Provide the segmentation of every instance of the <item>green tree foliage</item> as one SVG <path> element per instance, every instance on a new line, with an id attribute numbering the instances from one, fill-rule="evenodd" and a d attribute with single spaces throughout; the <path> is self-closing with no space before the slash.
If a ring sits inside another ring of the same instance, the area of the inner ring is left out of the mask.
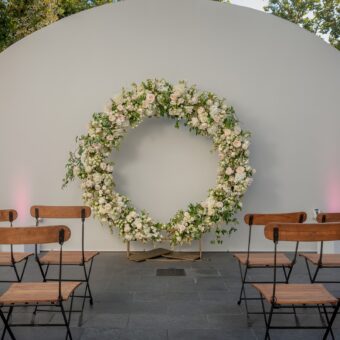
<path id="1" fill-rule="evenodd" d="M 320 36 L 326 40 L 337 49 L 340 50 L 340 0 L 269 0 L 268 5 L 264 7 L 265 11 L 273 14 L 297 24 L 306 29 Z"/>
<path id="2" fill-rule="evenodd" d="M 112 0 L 0 0 L 0 52 L 12 44 L 29 34 L 58 20 L 69 15 L 76 13 L 83 10 L 107 3 L 112 2 Z"/>

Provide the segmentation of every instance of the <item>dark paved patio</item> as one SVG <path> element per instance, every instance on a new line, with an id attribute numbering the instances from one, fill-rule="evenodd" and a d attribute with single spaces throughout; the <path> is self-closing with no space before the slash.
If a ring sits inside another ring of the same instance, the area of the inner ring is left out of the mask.
<path id="1" fill-rule="evenodd" d="M 264 339 L 264 321 L 262 315 L 253 315 L 247 321 L 244 306 L 239 307 L 236 302 L 238 298 L 240 283 L 238 266 L 229 253 L 205 253 L 202 261 L 192 262 L 166 262 L 157 260 L 140 263 L 131 262 L 127 260 L 125 253 L 102 253 L 95 260 L 92 276 L 92 287 L 95 303 L 92 308 L 87 304 L 81 321 L 78 314 L 73 314 L 72 332 L 74 339 L 107 339 L 176 340 L 187 339 L 191 340 L 254 339 Z M 65 328 L 57 327 L 45 327 L 43 328 L 13 328 L 14 332 L 18 339 L 65 339 Z M 272 339 L 321 339 L 324 331 L 302 330 L 272 330 Z M 291 282 L 308 282 L 306 269 L 304 263 L 300 258 L 293 272 Z M 187 274 L 183 277 L 160 277 L 155 275 L 158 268 L 183 268 Z M 299 322 L 317 324 L 320 320 L 318 315 L 312 311 L 300 310 L 298 316 Z M 34 260 L 30 259 L 24 281 L 40 281 L 40 275 Z M 14 321 L 28 322 L 32 319 L 31 308 L 22 308 L 14 314 Z M 42 321 L 60 322 L 60 314 L 40 312 L 35 320 Z M 271 278 L 272 271 L 254 271 L 251 278 L 266 279 Z M 283 315 L 274 317 L 286 325 L 296 322 L 292 316 Z M 13 276 L 9 268 L 0 268 L 2 278 Z M 335 337 L 340 339 L 340 316 L 334 327 Z M 328 286 L 333 293 L 340 297 L 340 284 Z M 334 280 L 337 276 L 340 281 L 340 270 L 327 275 Z M 71 268 L 65 268 L 65 277 L 72 272 Z M 254 301 L 250 307 L 258 309 L 259 305 Z M 1 292 L 6 288 L 7 284 L 1 284 Z"/>

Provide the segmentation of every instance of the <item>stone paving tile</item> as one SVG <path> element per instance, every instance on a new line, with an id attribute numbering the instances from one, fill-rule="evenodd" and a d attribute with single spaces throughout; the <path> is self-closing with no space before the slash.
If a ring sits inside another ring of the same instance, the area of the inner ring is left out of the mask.
<path id="1" fill-rule="evenodd" d="M 182 340 L 263 339 L 265 331 L 263 315 L 253 315 L 247 318 L 244 305 L 237 305 L 240 288 L 240 277 L 238 265 L 230 253 L 205 253 L 202 261 L 192 262 L 180 262 L 148 261 L 141 263 L 130 262 L 124 253 L 102 253 L 96 258 L 91 279 L 91 286 L 94 297 L 94 304 L 91 308 L 87 300 L 82 318 L 78 312 L 74 314 L 71 321 L 72 332 L 74 339 L 105 339 Z M 52 340 L 65 338 L 66 330 L 62 327 L 44 327 L 40 328 L 13 328 L 18 339 L 38 340 L 43 339 Z M 272 340 L 291 339 L 321 339 L 324 331 L 296 330 L 271 330 Z M 309 309 L 298 309 L 298 318 L 301 324 L 311 323 L 315 325 L 321 321 L 317 311 Z M 291 277 L 291 282 L 309 282 L 304 262 L 299 258 Z M 187 272 L 185 277 L 156 277 L 157 268 L 183 268 Z M 41 281 L 39 270 L 33 259 L 30 259 L 24 281 Z M 17 308 L 12 319 L 16 322 L 30 322 L 32 308 Z M 272 270 L 251 270 L 249 278 L 260 280 L 272 279 Z M 36 320 L 56 322 L 61 322 L 61 313 L 38 313 Z M 294 324 L 295 320 L 292 316 L 276 315 L 273 322 L 278 322 L 282 325 Z M 326 272 L 323 277 L 340 280 L 340 271 Z M 340 297 L 340 284 L 326 285 L 335 295 Z M 340 315 L 333 326 L 335 335 L 340 334 Z M 251 301 L 248 306 L 253 310 L 261 310 L 258 301 Z M 258 296 L 258 292 L 249 286 L 247 290 L 247 296 Z M 2 277 L 13 275 L 10 268 L 3 268 Z M 0 287 L 0 292 L 4 292 L 10 284 L 2 283 Z M 65 276 L 75 273 L 70 267 L 64 272 Z M 56 268 L 52 268 L 51 274 L 57 274 Z M 80 301 L 76 300 L 74 305 L 79 306 Z"/>

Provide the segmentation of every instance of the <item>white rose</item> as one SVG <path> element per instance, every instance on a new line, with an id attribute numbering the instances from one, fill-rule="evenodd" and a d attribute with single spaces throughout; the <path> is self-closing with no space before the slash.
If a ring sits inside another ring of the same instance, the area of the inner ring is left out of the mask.
<path id="1" fill-rule="evenodd" d="M 238 168 L 237 166 L 236 172 L 240 174 L 244 173 L 245 170 L 243 166 L 239 166 Z"/>
<path id="2" fill-rule="evenodd" d="M 146 99 L 149 103 L 153 103 L 155 100 L 155 95 L 153 93 L 149 93 L 146 95 Z"/>
<path id="3" fill-rule="evenodd" d="M 110 203 L 107 203 L 105 206 L 105 210 L 109 211 L 110 209 L 111 211 L 112 207 Z"/>
<path id="4" fill-rule="evenodd" d="M 170 96 L 171 101 L 176 102 L 177 100 L 177 95 L 174 93 L 173 92 Z"/>
<path id="5" fill-rule="evenodd" d="M 200 114 L 201 114 L 205 111 L 203 107 L 201 106 L 197 109 L 197 113 Z"/>
<path id="6" fill-rule="evenodd" d="M 87 180 L 86 182 L 86 186 L 88 187 L 92 187 L 93 186 L 93 182 L 91 180 Z"/>
<path id="7" fill-rule="evenodd" d="M 229 176 L 233 174 L 234 170 L 230 167 L 228 167 L 225 172 L 227 172 L 225 173 Z"/>
<path id="8" fill-rule="evenodd" d="M 236 139 L 233 143 L 233 145 L 236 149 L 237 148 L 241 147 L 241 141 L 237 140 Z"/>
<path id="9" fill-rule="evenodd" d="M 223 208 L 223 203 L 221 202 L 217 202 L 216 205 L 216 207 L 220 209 Z"/>
<path id="10" fill-rule="evenodd" d="M 231 135 L 231 130 L 229 129 L 224 129 L 224 134 L 226 137 Z"/>

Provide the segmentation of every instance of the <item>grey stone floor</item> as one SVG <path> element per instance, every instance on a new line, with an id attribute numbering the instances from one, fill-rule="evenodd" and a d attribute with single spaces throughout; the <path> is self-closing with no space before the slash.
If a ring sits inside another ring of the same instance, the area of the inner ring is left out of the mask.
<path id="1" fill-rule="evenodd" d="M 240 283 L 238 265 L 229 253 L 205 253 L 202 261 L 192 262 L 166 262 L 157 260 L 138 263 L 128 261 L 124 253 L 102 253 L 95 259 L 91 282 L 95 303 L 92 308 L 87 304 L 81 321 L 78 314 L 73 314 L 72 325 L 72 334 L 75 339 L 97 339 L 104 340 L 108 339 L 175 340 L 187 339 L 191 340 L 254 339 L 264 339 L 264 321 L 262 315 L 253 315 L 247 321 L 244 306 L 237 306 Z M 65 331 L 64 327 L 44 327 L 42 328 L 14 328 L 13 330 L 18 339 L 65 339 Z M 272 339 L 321 339 L 324 331 L 306 330 L 272 330 Z M 308 282 L 305 265 L 301 258 L 294 269 L 291 282 Z M 298 319 L 301 324 L 311 323 L 315 325 L 321 321 L 313 310 L 299 310 Z M 158 268 L 183 268 L 187 274 L 183 277 L 160 277 L 155 275 Z M 40 275 L 36 264 L 32 258 L 28 266 L 24 281 L 40 281 Z M 13 321 L 30 322 L 32 308 L 18 308 L 13 317 Z M 36 318 L 40 321 L 60 322 L 60 314 L 40 312 Z M 250 275 L 254 279 L 267 279 L 272 277 L 272 270 L 253 270 Z M 278 315 L 274 319 L 285 325 L 294 324 L 295 320 L 292 316 Z M 340 280 L 340 270 L 331 270 L 324 277 Z M 0 268 L 2 278 L 12 276 L 11 268 Z M 340 316 L 334 326 L 335 337 L 340 339 Z M 335 295 L 340 297 L 340 284 L 328 286 Z M 65 276 L 76 273 L 79 269 L 66 268 Z M 250 307 L 259 311 L 259 303 L 253 302 Z M 1 283 L 1 293 L 5 290 L 8 284 Z M 257 296 L 256 292 L 250 290 L 248 294 Z"/>

